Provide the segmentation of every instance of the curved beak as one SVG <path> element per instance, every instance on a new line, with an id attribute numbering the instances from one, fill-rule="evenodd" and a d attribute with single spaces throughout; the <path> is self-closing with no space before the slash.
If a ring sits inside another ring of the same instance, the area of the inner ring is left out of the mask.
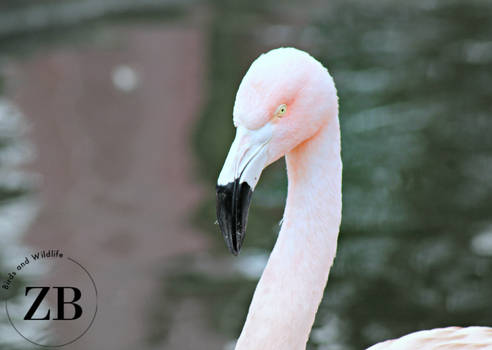
<path id="1" fill-rule="evenodd" d="M 234 255 L 238 255 L 244 240 L 248 216 L 248 212 L 252 193 L 257 183 L 262 171 L 267 163 L 267 156 L 266 147 L 272 136 L 272 126 L 268 124 L 261 128 L 256 130 L 249 130 L 240 126 L 237 129 L 236 136 L 225 161 L 223 168 L 219 176 L 216 189 L 217 199 L 217 217 L 220 228 L 229 251 Z"/>

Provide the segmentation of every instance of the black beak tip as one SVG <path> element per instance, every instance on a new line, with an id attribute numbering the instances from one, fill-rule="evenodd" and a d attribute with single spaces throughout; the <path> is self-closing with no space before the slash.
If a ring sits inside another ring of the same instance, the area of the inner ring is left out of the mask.
<path id="1" fill-rule="evenodd" d="M 245 235 L 249 205 L 252 194 L 252 190 L 246 182 L 240 183 L 237 178 L 236 180 L 225 185 L 217 185 L 216 189 L 217 201 L 217 220 L 227 246 L 230 252 L 235 256 L 239 254 Z"/>
<path id="2" fill-rule="evenodd" d="M 238 256 L 240 251 L 240 248 L 236 249 L 232 247 L 229 247 L 229 250 L 234 256 Z"/>

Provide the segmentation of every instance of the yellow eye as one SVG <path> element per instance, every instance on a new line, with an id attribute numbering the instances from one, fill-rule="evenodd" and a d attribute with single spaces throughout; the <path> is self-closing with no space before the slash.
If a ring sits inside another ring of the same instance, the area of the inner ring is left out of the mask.
<path id="1" fill-rule="evenodd" d="M 282 104 L 277 107 L 277 108 L 274 115 L 276 117 L 281 117 L 286 113 L 287 109 L 287 108 L 286 104 Z"/>

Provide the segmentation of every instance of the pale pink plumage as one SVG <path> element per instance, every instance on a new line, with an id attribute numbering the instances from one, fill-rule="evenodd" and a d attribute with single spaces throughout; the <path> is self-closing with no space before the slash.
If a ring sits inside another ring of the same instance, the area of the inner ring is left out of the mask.
<path id="1" fill-rule="evenodd" d="M 320 63 L 304 52 L 291 48 L 280 48 L 260 56 L 252 65 L 243 80 L 237 94 L 234 110 L 234 123 L 253 132 L 268 123 L 272 123 L 273 135 L 268 145 L 268 165 L 285 154 L 287 163 L 288 179 L 288 194 L 282 229 L 254 294 L 243 330 L 238 340 L 236 350 L 304 349 L 316 314 L 336 251 L 338 234 L 341 217 L 341 184 L 342 166 L 340 154 L 340 134 L 336 90 L 331 76 Z M 372 346 L 370 350 L 431 349 L 492 349 L 492 329 L 483 327 L 457 328 L 456 327 L 417 332 L 396 340 L 392 340 Z M 288 106 L 288 114 L 279 120 L 271 118 L 276 108 L 284 103 Z"/>
<path id="2" fill-rule="evenodd" d="M 488 327 L 469 327 L 465 328 L 457 327 L 448 327 L 429 330 L 419 331 L 394 340 L 388 340 L 370 347 L 366 350 L 444 350 L 488 350 L 492 349 L 492 329 Z"/>

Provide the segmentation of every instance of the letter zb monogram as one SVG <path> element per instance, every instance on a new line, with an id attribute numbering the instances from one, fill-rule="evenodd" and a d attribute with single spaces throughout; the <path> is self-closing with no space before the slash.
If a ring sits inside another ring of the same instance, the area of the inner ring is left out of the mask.
<path id="1" fill-rule="evenodd" d="M 57 290 L 57 317 L 52 320 L 74 320 L 80 318 L 83 312 L 82 307 L 76 303 L 81 297 L 81 293 L 79 289 L 74 287 L 58 287 L 52 287 Z M 24 318 L 24 320 L 49 320 L 51 310 L 49 309 L 45 316 L 40 318 L 35 318 L 33 317 L 42 302 L 48 293 L 51 287 L 26 287 L 25 295 L 27 296 L 30 290 L 36 289 L 40 289 L 40 291 Z M 65 317 L 65 304 L 71 304 L 74 310 L 73 315 L 70 319 Z M 71 289 L 73 293 L 73 297 L 71 301 L 65 301 L 65 289 Z"/>

